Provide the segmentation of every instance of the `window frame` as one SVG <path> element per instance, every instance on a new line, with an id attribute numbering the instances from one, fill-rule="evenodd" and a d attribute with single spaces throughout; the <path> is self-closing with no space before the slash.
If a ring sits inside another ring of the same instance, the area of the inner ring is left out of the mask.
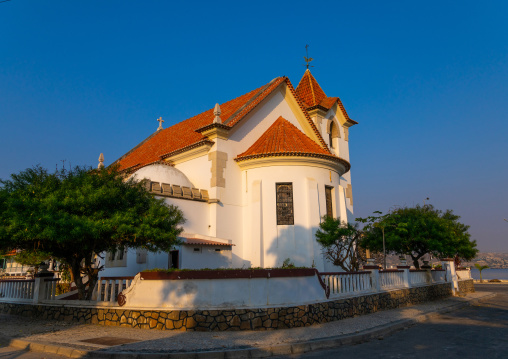
<path id="1" fill-rule="evenodd" d="M 293 182 L 278 182 L 275 184 L 276 194 L 276 219 L 277 225 L 294 225 L 294 199 Z M 286 200 L 282 201 L 283 195 L 284 197 L 284 192 L 287 194 Z M 291 189 L 283 192 L 283 187 L 288 187 Z"/>

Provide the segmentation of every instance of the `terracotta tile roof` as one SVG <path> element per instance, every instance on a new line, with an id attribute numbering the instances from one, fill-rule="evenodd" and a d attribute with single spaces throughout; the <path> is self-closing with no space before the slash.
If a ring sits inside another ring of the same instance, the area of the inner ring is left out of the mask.
<path id="1" fill-rule="evenodd" d="M 186 245 L 199 245 L 220 246 L 234 246 L 234 244 L 232 244 L 220 242 L 209 240 L 198 238 L 182 238 L 183 240 L 183 244 Z"/>
<path id="2" fill-rule="evenodd" d="M 298 129 L 298 128 L 282 117 L 279 117 L 265 132 L 248 150 L 238 155 L 235 160 L 240 160 L 262 155 L 279 155 L 310 154 L 315 154 L 329 156 L 333 156 L 327 151 L 326 151 L 315 142 Z"/>
<path id="3" fill-rule="evenodd" d="M 353 124 L 359 123 L 349 118 L 349 117 L 339 97 L 327 97 L 311 73 L 308 68 L 305 72 L 296 89 L 296 93 L 304 103 L 307 110 L 320 107 L 328 111 L 336 102 L 341 110 L 345 118 Z"/>
<path id="4" fill-rule="evenodd" d="M 322 100 L 326 98 L 325 93 L 312 75 L 308 68 L 305 72 L 296 89 L 297 94 L 306 105 L 306 107 L 310 107 L 315 106 L 320 104 Z"/>
<path id="5" fill-rule="evenodd" d="M 158 161 L 171 155 L 180 152 L 202 145 L 213 143 L 197 131 L 202 129 L 212 124 L 214 117 L 213 108 L 163 130 L 158 131 L 154 133 L 119 159 L 112 164 L 119 165 L 121 170 L 130 169 L 136 169 Z M 324 140 L 306 111 L 305 106 L 297 95 L 291 83 L 287 77 L 278 77 L 267 84 L 248 93 L 220 105 L 221 111 L 222 125 L 230 128 L 240 122 L 242 118 L 251 111 L 281 84 L 285 82 L 295 97 L 324 150 L 329 153 L 328 149 Z"/>
<path id="6" fill-rule="evenodd" d="M 205 143 L 208 139 L 194 130 L 196 130 L 212 123 L 214 118 L 213 112 L 213 108 L 172 126 L 154 133 L 115 162 L 114 165 L 119 165 L 121 170 L 143 166 L 160 160 L 162 156 L 174 152 L 201 142 Z M 266 94 L 260 92 L 266 85 L 220 105 L 222 114 L 221 119 L 228 119 L 233 115 L 237 115 L 238 109 L 248 104 L 251 110 L 260 100 L 255 101 L 255 97 L 266 97 Z M 278 78 L 269 83 L 284 81 L 284 78 Z"/>

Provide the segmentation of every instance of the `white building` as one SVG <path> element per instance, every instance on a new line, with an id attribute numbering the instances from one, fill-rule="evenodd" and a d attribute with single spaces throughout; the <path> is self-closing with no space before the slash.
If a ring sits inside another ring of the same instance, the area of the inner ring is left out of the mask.
<path id="1" fill-rule="evenodd" d="M 182 209 L 187 220 L 184 226 L 185 243 L 170 253 L 146 253 L 141 250 L 131 250 L 125 253 L 107 254 L 104 276 L 120 276 L 133 275 L 143 269 L 177 267 L 181 268 L 256 267 L 279 267 L 287 257 L 297 266 L 314 266 L 321 271 L 337 270 L 325 261 L 314 235 L 324 214 L 339 217 L 345 221 L 350 218 L 353 211 L 348 142 L 348 128 L 357 123 L 350 119 L 338 97 L 327 97 L 308 69 L 295 90 L 287 77 L 280 77 L 257 89 L 168 128 L 158 130 L 115 162 L 123 170 L 131 170 L 137 179 L 150 179 L 150 191 Z"/>

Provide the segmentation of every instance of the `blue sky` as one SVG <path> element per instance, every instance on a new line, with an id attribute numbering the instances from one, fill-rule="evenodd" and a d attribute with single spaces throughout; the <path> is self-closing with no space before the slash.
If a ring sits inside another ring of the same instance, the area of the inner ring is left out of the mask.
<path id="1" fill-rule="evenodd" d="M 309 55 L 314 58 L 312 72 L 328 96 L 340 96 L 351 118 L 360 123 L 350 130 L 350 154 L 356 216 L 366 216 L 376 210 L 385 212 L 394 206 L 421 204 L 426 196 L 438 209 L 454 209 L 471 228 L 470 232 L 482 251 L 508 251 L 508 191 L 508 65 L 508 1 L 332 1 L 328 2 L 290 1 L 223 2 L 113 1 L 11 0 L 0 5 L 0 179 L 38 163 L 52 169 L 64 159 L 74 165 L 96 165 L 99 153 L 103 151 L 108 165 L 157 129 L 156 119 L 162 115 L 166 127 L 260 86 L 279 76 L 288 76 L 296 87 L 304 71 L 305 44 L 309 44 Z"/>

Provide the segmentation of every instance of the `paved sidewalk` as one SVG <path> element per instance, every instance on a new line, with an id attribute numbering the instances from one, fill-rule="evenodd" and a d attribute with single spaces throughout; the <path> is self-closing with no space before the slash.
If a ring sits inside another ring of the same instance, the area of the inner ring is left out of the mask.
<path id="1" fill-rule="evenodd" d="M 118 358 L 225 358 L 264 357 L 286 354 L 295 354 L 360 342 L 386 335 L 425 320 L 438 313 L 449 312 L 494 296 L 491 292 L 476 292 L 464 297 L 455 297 L 414 306 L 384 311 L 339 321 L 299 328 L 265 331 L 207 332 L 190 332 L 147 330 L 119 327 L 109 327 L 94 325 L 87 325 L 58 321 L 45 321 L 0 314 L 0 345 L 8 343 L 11 347 L 22 348 L 49 353 L 56 353 L 69 357 Z"/>

